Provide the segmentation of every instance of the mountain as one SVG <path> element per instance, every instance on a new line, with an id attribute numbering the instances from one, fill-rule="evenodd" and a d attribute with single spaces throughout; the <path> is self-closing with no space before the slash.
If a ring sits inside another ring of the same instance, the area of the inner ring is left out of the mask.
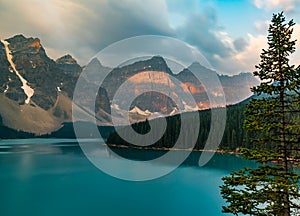
<path id="1" fill-rule="evenodd" d="M 172 82 L 169 77 L 174 75 L 162 57 L 155 56 L 150 59 L 136 62 L 132 64 L 124 66 L 120 68 L 113 68 L 103 82 L 102 87 L 107 90 L 108 96 L 111 101 L 119 88 L 125 81 L 130 84 L 121 90 L 126 93 L 123 97 L 115 99 L 118 105 L 121 109 L 126 109 L 125 104 L 132 99 L 135 98 L 135 99 L 130 106 L 130 109 L 138 107 L 143 110 L 148 110 L 153 113 L 156 112 L 160 112 L 164 114 L 169 114 L 176 106 L 172 100 L 167 96 L 171 94 L 171 91 L 167 91 L 167 94 L 162 94 L 158 91 L 168 90 L 172 90 Z M 151 90 L 143 94 L 145 89 Z"/>
<path id="2" fill-rule="evenodd" d="M 259 81 L 255 78 L 253 77 L 252 73 L 241 73 L 238 75 L 231 76 L 221 75 L 219 76 L 221 84 L 222 84 L 226 99 L 228 105 L 229 104 L 234 104 L 240 101 L 242 101 L 248 98 L 252 95 L 252 92 L 249 90 L 253 87 L 258 85 Z"/>
<path id="3" fill-rule="evenodd" d="M 253 77 L 252 73 L 241 73 L 237 75 L 230 76 L 226 75 L 220 75 L 215 71 L 208 69 L 196 62 L 186 69 L 185 69 L 175 76 L 177 77 L 180 81 L 184 83 L 186 89 L 187 89 L 191 92 L 197 103 L 199 109 L 205 109 L 209 108 L 210 104 L 205 88 L 201 82 L 196 77 L 193 73 L 200 73 L 203 78 L 207 77 L 211 74 L 215 75 L 219 78 L 225 97 L 227 105 L 235 104 L 239 102 L 244 100 L 252 95 L 251 88 L 259 84 L 259 81 Z"/>
<path id="4" fill-rule="evenodd" d="M 67 54 L 59 58 L 55 61 L 47 56 L 46 52 L 38 38 L 28 38 L 20 34 L 0 42 L 0 115 L 1 121 L 0 126 L 35 134 L 45 134 L 50 133 L 61 128 L 64 123 L 72 122 L 72 105 L 73 93 L 79 76 L 83 74 L 82 83 L 85 87 L 84 92 L 79 94 L 77 99 L 81 103 L 73 105 L 83 116 L 88 113 L 92 117 L 94 109 L 98 125 L 112 125 L 111 114 L 114 114 L 115 122 L 120 125 L 127 124 L 128 114 L 130 123 L 138 122 L 163 116 L 175 115 L 181 111 L 183 112 L 209 108 L 210 104 L 204 87 L 194 74 L 201 75 L 204 79 L 212 75 L 219 77 L 222 86 L 214 86 L 217 94 L 220 88 L 224 89 L 227 104 L 234 104 L 250 96 L 250 88 L 259 83 L 249 72 L 233 76 L 218 75 L 215 71 L 206 68 L 196 62 L 178 74 L 174 74 L 162 56 L 157 56 L 144 60 L 140 60 L 120 67 L 110 68 L 105 66 L 96 58 L 92 59 L 86 66 L 80 66 L 72 56 Z M 95 107 L 91 107 L 91 99 L 85 94 L 93 94 L 97 92 Z M 191 93 L 196 103 L 196 105 L 183 96 L 187 93 Z M 84 121 L 84 117 L 78 120 Z M 103 83 L 99 86 L 101 79 Z M 117 98 L 116 93 L 120 93 Z"/>
<path id="5" fill-rule="evenodd" d="M 103 66 L 100 61 L 96 58 L 93 58 L 88 64 L 87 66 L 83 67 L 83 75 L 85 79 L 89 82 L 96 83 L 94 84 L 99 84 L 99 82 L 105 78 L 105 74 L 109 73 L 112 69 L 108 67 Z"/>
<path id="6" fill-rule="evenodd" d="M 114 100 L 118 106 L 112 108 L 122 116 L 121 110 L 128 110 L 128 101 L 131 101 L 129 111 L 136 107 L 144 111 L 148 110 L 152 115 L 159 112 L 163 115 L 177 114 L 178 110 L 189 111 L 201 110 L 210 108 L 210 103 L 205 87 L 197 77 L 201 77 L 208 84 L 212 85 L 215 83 L 206 81 L 210 79 L 219 78 L 219 86 L 213 86 L 213 94 L 217 97 L 222 94 L 222 88 L 228 105 L 237 103 L 251 96 L 252 94 L 250 88 L 259 84 L 258 80 L 250 73 L 242 73 L 238 75 L 230 76 L 220 75 L 216 72 L 205 67 L 196 62 L 192 63 L 189 67 L 176 74 L 171 71 L 163 57 L 155 56 L 149 59 L 141 61 L 125 66 L 112 69 L 108 75 L 103 81 L 102 86 L 107 92 L 110 101 Z M 191 93 L 196 102 L 196 106 L 185 98 L 185 93 Z M 117 90 L 124 92 L 121 97 L 116 97 Z M 213 104 L 212 107 L 221 106 L 218 104 Z M 126 81 L 127 85 L 123 86 Z M 144 93 L 145 89 L 149 90 Z M 149 118 L 150 113 L 146 118 Z"/>
<path id="7" fill-rule="evenodd" d="M 68 54 L 61 57 L 56 60 L 57 67 L 63 71 L 65 72 L 63 73 L 69 74 L 67 75 L 78 77 L 82 71 L 82 69 L 80 65 L 77 62 L 71 55 Z"/>
<path id="8" fill-rule="evenodd" d="M 11 128 L 27 132 L 39 134 L 43 134 L 51 132 L 60 128 L 62 123 L 72 121 L 72 97 L 76 82 L 82 70 L 75 60 L 69 55 L 59 58 L 56 62 L 48 57 L 38 38 L 27 38 L 22 35 L 18 35 L 6 40 L 1 40 L 0 47 L 0 105 L 0 115 L 2 119 L 2 124 Z M 105 89 L 100 88 L 98 93 L 102 103 L 104 101 L 109 104 Z"/>
<path id="9" fill-rule="evenodd" d="M 113 147 L 125 148 L 128 147 L 142 149 L 159 149 L 164 150 L 167 148 L 173 148 L 181 133 L 185 134 L 179 143 L 177 143 L 176 149 L 188 149 L 203 150 L 207 141 L 210 132 L 211 122 L 211 110 L 201 110 L 199 111 L 190 112 L 179 115 L 170 116 L 166 117 L 167 127 L 162 136 L 154 143 L 148 146 L 137 146 L 123 139 L 119 134 L 128 134 L 132 128 L 139 134 L 147 134 L 152 129 L 148 126 L 151 125 L 157 128 L 161 122 L 158 118 L 148 121 L 140 122 L 127 126 L 121 127 L 116 131 L 112 131 L 107 140 L 107 144 L 112 147 L 111 149 L 119 153 L 118 148 Z M 253 146 L 249 145 L 249 139 L 242 126 L 241 122 L 243 122 L 245 117 L 244 113 L 246 105 L 249 100 L 245 100 L 237 104 L 227 106 L 226 112 L 227 112 L 226 126 L 218 150 L 237 151 L 241 147 L 253 148 Z M 194 136 L 194 133 L 189 132 L 195 130 L 194 125 L 199 125 L 198 137 L 195 143 L 190 143 L 191 139 L 190 135 Z M 183 118 L 190 123 L 183 129 L 177 126 L 181 124 Z M 201 120 L 201 124 L 195 120 L 195 114 L 198 114 Z M 123 157 L 129 157 L 125 155 L 121 154 Z M 217 107 L 215 111 L 219 111 Z"/>

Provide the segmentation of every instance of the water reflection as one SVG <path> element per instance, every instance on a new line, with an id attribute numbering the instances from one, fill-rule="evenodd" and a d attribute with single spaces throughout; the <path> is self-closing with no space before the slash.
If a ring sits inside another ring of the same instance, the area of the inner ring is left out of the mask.
<path id="1" fill-rule="evenodd" d="M 23 160 L 24 170 L 29 167 L 30 161 L 30 155 L 44 154 L 65 155 L 77 155 L 84 158 L 84 155 L 76 139 L 28 139 L 26 140 L 0 140 L 0 154 L 25 154 L 22 156 Z M 96 157 L 100 157 L 104 159 L 114 158 L 115 159 L 124 159 L 124 158 L 135 161 L 149 161 L 160 157 L 168 151 L 162 150 L 149 150 L 133 149 L 113 147 L 108 147 L 105 143 L 101 143 L 97 140 L 93 139 L 85 139 L 84 141 L 85 145 L 96 146 L 97 148 L 92 148 L 97 150 L 93 153 Z M 228 171 L 237 170 L 246 167 L 254 167 L 256 166 L 255 162 L 244 160 L 241 156 L 217 153 L 203 168 L 218 169 Z M 198 162 L 202 152 L 192 152 L 181 166 L 191 166 L 198 167 Z M 178 161 L 178 157 L 181 157 L 182 151 L 175 151 L 172 157 L 168 158 L 168 160 L 164 160 L 162 165 L 173 165 Z"/>
<path id="2" fill-rule="evenodd" d="M 146 182 L 131 182 L 119 180 L 105 174 L 93 166 L 85 156 L 76 142 L 61 140 L 31 140 L 32 144 L 20 141 L 12 144 L 13 140 L 7 141 L 2 140 L 0 144 L 0 153 L 9 152 L 9 154 L 0 154 L 0 173 L 1 191 L 0 196 L 1 214 L 6 216 L 29 215 L 37 216 L 42 215 L 71 215 L 76 216 L 87 215 L 129 215 L 133 216 L 172 215 L 176 216 L 185 215 L 207 215 L 222 216 L 221 207 L 224 202 L 220 195 L 219 187 L 222 183 L 221 178 L 232 170 L 249 164 L 240 158 L 232 155 L 215 154 L 212 160 L 204 167 L 198 167 L 197 162 L 201 153 L 197 152 L 192 153 L 186 162 L 180 167 L 164 177 Z M 116 156 L 116 152 L 133 160 L 143 160 L 159 156 L 165 152 L 128 149 L 111 149 L 102 144 L 96 155 L 101 155 L 112 167 L 122 156 Z M 138 167 L 133 167 L 122 172 L 131 172 L 131 175 L 138 175 L 142 170 Z M 99 145 L 100 143 L 86 142 L 92 145 Z M 155 164 L 159 166 L 168 166 L 168 164 Z M 180 154 L 179 150 L 176 154 Z"/>

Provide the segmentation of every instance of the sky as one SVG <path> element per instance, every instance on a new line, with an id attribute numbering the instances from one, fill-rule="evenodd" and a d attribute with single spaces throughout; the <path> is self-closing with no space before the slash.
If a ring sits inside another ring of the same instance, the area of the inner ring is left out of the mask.
<path id="1" fill-rule="evenodd" d="M 25 0 L 0 0 L 0 39 L 6 39 L 17 34 L 23 34 L 27 37 L 39 37 L 48 55 L 54 59 L 68 53 L 78 60 L 81 65 L 85 65 L 91 58 L 104 48 L 120 40 L 135 36 L 148 35 L 158 35 L 172 37 L 183 41 L 198 49 L 205 57 L 215 70 L 222 74 L 234 75 L 243 72 L 251 72 L 255 70 L 255 65 L 259 63 L 259 56 L 263 48 L 267 48 L 267 29 L 273 13 L 284 11 L 287 20 L 293 19 L 297 23 L 294 28 L 294 39 L 298 38 L 297 47 L 298 51 L 291 57 L 292 64 L 300 65 L 300 0 Z"/>

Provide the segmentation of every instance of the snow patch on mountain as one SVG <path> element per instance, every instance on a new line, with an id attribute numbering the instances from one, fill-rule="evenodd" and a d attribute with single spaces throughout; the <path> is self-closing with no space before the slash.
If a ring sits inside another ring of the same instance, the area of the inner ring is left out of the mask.
<path id="1" fill-rule="evenodd" d="M 5 47 L 5 48 L 7 59 L 11 66 L 10 72 L 15 72 L 16 74 L 19 78 L 23 85 L 21 88 L 23 89 L 25 94 L 27 95 L 27 99 L 25 101 L 26 104 L 29 104 L 31 98 L 34 94 L 34 89 L 31 88 L 28 84 L 27 80 L 24 79 L 20 74 L 16 68 L 16 67 L 12 60 L 13 59 L 13 55 L 12 55 L 10 50 L 8 46 L 9 44 L 10 43 L 4 40 L 1 40 L 1 41 Z"/>
<path id="2" fill-rule="evenodd" d="M 37 67 L 35 63 L 32 63 L 34 62 L 30 60 L 30 63 L 33 69 L 35 69 Z"/>
<path id="3" fill-rule="evenodd" d="M 198 109 L 198 107 L 197 106 L 193 107 L 189 105 L 187 105 L 185 101 L 182 101 L 182 102 L 184 106 L 184 111 L 188 112 L 191 111 L 197 111 Z"/>
<path id="4" fill-rule="evenodd" d="M 179 113 L 178 109 L 175 107 L 171 112 L 169 115 L 171 115 L 169 116 L 175 115 Z"/>
<path id="5" fill-rule="evenodd" d="M 6 89 L 4 91 L 5 94 L 9 89 L 9 86 L 7 85 L 6 84 Z"/>
<path id="6" fill-rule="evenodd" d="M 147 116 L 151 115 L 151 112 L 148 110 L 144 111 L 139 108 L 135 106 L 132 110 L 129 111 L 129 113 L 133 113 L 145 116 Z"/>
<path id="7" fill-rule="evenodd" d="M 121 110 L 118 104 L 115 103 L 111 105 L 111 108 L 115 110 L 116 111 L 121 111 Z"/>

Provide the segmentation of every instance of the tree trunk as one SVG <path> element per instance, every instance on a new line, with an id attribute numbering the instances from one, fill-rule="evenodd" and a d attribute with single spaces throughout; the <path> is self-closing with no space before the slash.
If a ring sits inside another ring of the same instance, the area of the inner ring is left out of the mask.
<path id="1" fill-rule="evenodd" d="M 281 124 L 280 131 L 280 147 L 282 152 L 283 160 L 282 164 L 284 175 L 286 176 L 288 172 L 288 161 L 287 148 L 285 140 L 285 105 L 284 98 L 285 100 L 284 89 L 284 81 L 282 77 L 281 76 L 280 85 L 280 112 L 281 116 L 280 123 Z M 283 195 L 283 203 L 284 207 L 283 209 L 282 216 L 290 216 L 290 212 L 289 195 L 289 190 L 286 188 L 284 188 Z M 281 66 L 280 68 L 280 74 L 281 72 Z"/>

